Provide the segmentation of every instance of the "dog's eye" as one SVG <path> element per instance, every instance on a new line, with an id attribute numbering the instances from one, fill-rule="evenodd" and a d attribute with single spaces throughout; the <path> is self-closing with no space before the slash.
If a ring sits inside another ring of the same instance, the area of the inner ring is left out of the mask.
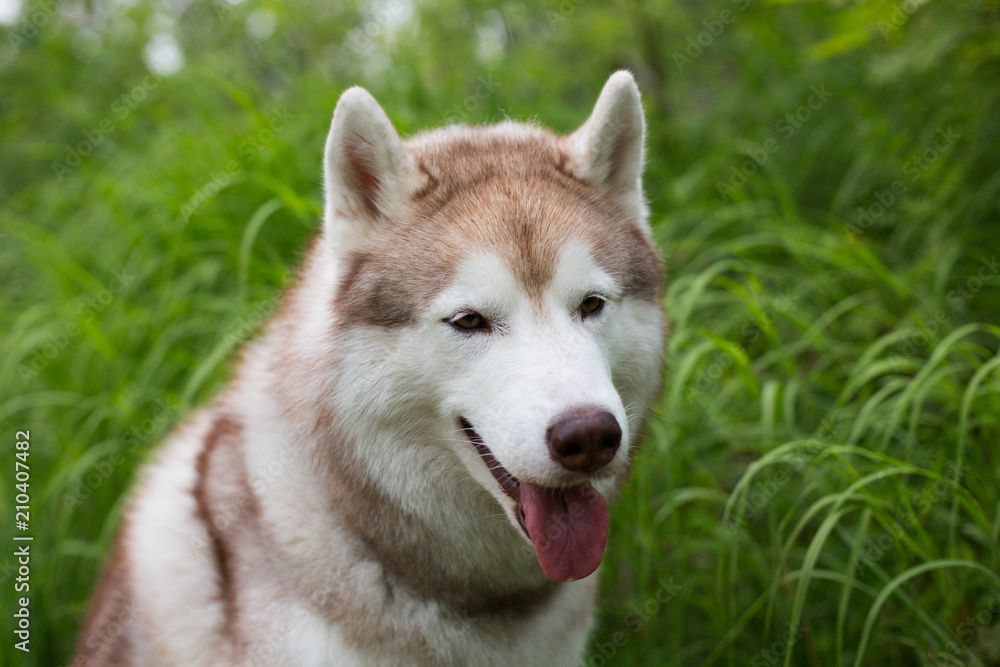
<path id="1" fill-rule="evenodd" d="M 450 324 L 457 329 L 467 331 L 487 328 L 488 324 L 483 316 L 474 312 L 468 312 L 450 320 Z"/>
<path id="2" fill-rule="evenodd" d="M 579 307 L 581 314 L 584 318 L 600 313 L 604 306 L 605 301 L 602 297 L 595 295 L 590 295 L 581 303 Z"/>

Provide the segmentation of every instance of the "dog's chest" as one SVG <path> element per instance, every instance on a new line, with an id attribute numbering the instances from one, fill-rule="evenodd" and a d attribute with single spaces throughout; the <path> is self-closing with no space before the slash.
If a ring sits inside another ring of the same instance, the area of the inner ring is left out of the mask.
<path id="1" fill-rule="evenodd" d="M 577 666 L 591 625 L 596 582 L 583 581 L 567 585 L 545 610 L 525 619 L 485 618 L 469 619 L 428 606 L 423 608 L 400 605 L 405 611 L 388 611 L 381 628 L 371 628 L 370 641 L 358 646 L 357 628 L 347 623 L 332 623 L 319 614 L 300 605 L 288 605 L 282 612 L 261 620 L 249 633 L 253 637 L 241 663 L 248 666 L 265 665 L 296 667 L 396 667 L 403 665 L 418 667 L 509 667 L 513 665 Z M 388 630 L 394 637 L 383 636 Z"/>

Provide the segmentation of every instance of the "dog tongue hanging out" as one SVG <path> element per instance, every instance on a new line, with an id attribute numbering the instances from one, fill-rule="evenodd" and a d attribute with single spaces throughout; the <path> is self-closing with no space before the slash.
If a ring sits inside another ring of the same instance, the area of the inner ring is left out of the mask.
<path id="1" fill-rule="evenodd" d="M 401 139 L 376 101 L 360 87 L 347 90 L 337 104 L 325 154 L 326 207 L 323 228 L 279 314 L 245 351 L 235 379 L 211 406 L 192 416 L 162 447 L 142 476 L 92 607 L 75 665 L 392 665 L 577 665 L 584 652 L 608 530 L 608 505 L 625 479 L 641 424 L 659 386 L 665 328 L 660 304 L 661 264 L 651 240 L 641 186 L 644 123 L 637 88 L 628 72 L 611 76 L 589 118 L 576 132 L 561 137 L 535 126 L 509 122 L 487 128 L 451 127 Z"/>

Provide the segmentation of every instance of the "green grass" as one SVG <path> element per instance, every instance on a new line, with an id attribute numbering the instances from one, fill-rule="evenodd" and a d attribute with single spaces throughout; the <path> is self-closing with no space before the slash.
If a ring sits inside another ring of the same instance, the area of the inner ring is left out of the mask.
<path id="1" fill-rule="evenodd" d="M 669 216 L 661 226 L 663 247 L 673 250 L 673 280 L 666 299 L 673 327 L 667 383 L 646 448 L 612 531 L 620 539 L 612 556 L 620 569 L 603 615 L 602 636 L 627 628 L 629 615 L 667 575 L 684 588 L 619 653 L 621 664 L 914 664 L 951 646 L 954 627 L 989 606 L 989 591 L 998 591 L 998 479 L 1000 328 L 991 324 L 960 324 L 957 312 L 932 336 L 913 326 L 926 306 L 912 303 L 918 290 L 935 305 L 963 278 L 951 276 L 935 285 L 934 267 L 890 270 L 835 227 L 806 223 L 795 210 L 781 215 L 762 202 L 747 202 L 701 215 Z M 958 664 L 996 664 L 995 602 L 986 622 L 953 654 Z M 788 626 L 803 629 L 789 651 L 784 649 Z"/>
<path id="2" fill-rule="evenodd" d="M 164 23 L 146 3 L 117 14 L 96 2 L 88 20 L 103 37 L 103 51 L 83 65 L 77 25 L 57 16 L 0 58 L 0 351 L 0 510 L 3 544 L 13 545 L 14 432 L 31 429 L 32 654 L 13 650 L 13 547 L 1 549 L 0 664 L 65 665 L 135 471 L 168 429 L 221 385 L 234 352 L 270 308 L 315 229 L 321 209 L 320 157 L 332 107 L 343 88 L 361 82 L 375 94 L 404 134 L 457 116 L 471 123 L 529 117 L 566 132 L 583 121 L 607 73 L 623 65 L 636 71 L 650 126 L 647 177 L 655 234 L 671 269 L 665 300 L 671 326 L 665 384 L 625 496 L 614 510 L 598 627 L 587 665 L 1000 665 L 1000 278 L 994 258 L 1000 255 L 1000 25 L 997 2 L 927 3 L 884 37 L 878 23 L 892 19 L 895 3 L 752 2 L 690 63 L 679 69 L 675 59 L 731 2 L 463 4 L 439 0 L 426 3 L 388 39 L 379 15 L 349 6 L 192 3 L 174 26 L 188 59 L 182 71 L 156 81 L 122 118 L 113 104 L 144 82 L 144 32 Z M 104 120 L 114 127 L 61 181 L 52 167 Z M 805 104 L 817 85 L 833 93 L 790 133 L 777 124 Z M 245 36 L 251 14 L 267 9 L 278 19 L 276 33 L 262 41 Z M 773 137 L 778 147 L 737 187 L 731 176 Z M 377 35 L 358 55 L 347 46 L 367 29 Z M 6 47 L 24 24 L 0 30 Z M 950 127 L 958 139 L 931 151 Z"/>

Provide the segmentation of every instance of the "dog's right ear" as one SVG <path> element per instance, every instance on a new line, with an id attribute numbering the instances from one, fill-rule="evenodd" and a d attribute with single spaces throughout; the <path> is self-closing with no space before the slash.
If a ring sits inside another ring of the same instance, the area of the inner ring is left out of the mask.
<path id="1" fill-rule="evenodd" d="M 343 93 L 336 106 L 325 150 L 325 182 L 326 198 L 324 227 L 327 238 L 341 251 L 350 249 L 370 236 L 382 225 L 392 220 L 402 209 L 413 183 L 414 168 L 402 145 L 401 140 L 384 111 L 370 94 L 361 87 L 352 87 Z"/>

